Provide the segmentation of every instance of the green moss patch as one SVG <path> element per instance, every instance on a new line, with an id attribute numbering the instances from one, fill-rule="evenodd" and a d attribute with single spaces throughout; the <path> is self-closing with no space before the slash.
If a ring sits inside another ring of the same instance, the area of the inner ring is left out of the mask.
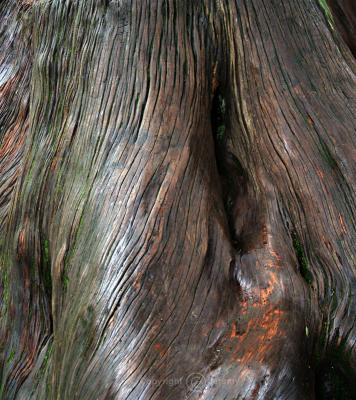
<path id="1" fill-rule="evenodd" d="M 319 3 L 329 24 L 332 27 L 330 28 L 334 28 L 334 23 L 332 13 L 329 6 L 327 2 L 327 0 L 319 0 Z"/>
<path id="2" fill-rule="evenodd" d="M 307 283 L 310 284 L 312 283 L 312 276 L 311 272 L 309 268 L 309 264 L 305 253 L 304 248 L 296 232 L 292 232 L 292 237 L 293 245 L 298 262 L 299 266 L 299 269 L 302 276 Z"/>

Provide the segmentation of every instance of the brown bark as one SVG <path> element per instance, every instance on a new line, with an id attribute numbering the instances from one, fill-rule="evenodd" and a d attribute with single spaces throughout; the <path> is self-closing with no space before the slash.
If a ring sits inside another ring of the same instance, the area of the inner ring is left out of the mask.
<path id="1" fill-rule="evenodd" d="M 337 28 L 345 42 L 351 50 L 352 54 L 356 57 L 356 6 L 354 1 L 350 0 L 328 0 L 329 5 L 332 13 L 333 19 L 335 23 Z"/>
<path id="2" fill-rule="evenodd" d="M 237 0 L 43 1 L 21 2 L 6 0 L 0 7 L 0 21 L 6 21 L 1 39 L 1 76 L 0 187 L 1 261 L 0 380 L 2 397 L 8 399 L 326 399 L 338 393 L 348 399 L 353 395 L 350 383 L 355 376 L 355 223 L 354 104 L 355 60 L 343 42 L 330 29 L 316 1 Z M 342 382 L 330 390 L 324 383 L 328 380 Z M 330 379 L 330 365 L 336 371 Z"/>

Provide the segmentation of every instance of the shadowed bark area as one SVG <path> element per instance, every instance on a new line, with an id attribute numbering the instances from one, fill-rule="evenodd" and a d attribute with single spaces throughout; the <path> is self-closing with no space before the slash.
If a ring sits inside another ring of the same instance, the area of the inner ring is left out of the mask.
<path id="1" fill-rule="evenodd" d="M 0 397 L 7 399 L 299 399 L 326 399 L 338 392 L 345 398 L 353 398 L 350 382 L 355 378 L 355 174 L 354 57 L 330 29 L 317 1 L 238 0 L 161 0 L 103 1 L 86 0 L 20 1 L 8 0 L 0 8 L 2 25 L 1 48 L 0 212 L 1 242 Z M 326 384 L 338 380 L 339 387 Z"/>
<path id="2" fill-rule="evenodd" d="M 355 58 L 356 56 L 356 7 L 355 3 L 351 0 L 328 0 L 328 4 L 336 26 L 342 37 L 350 49 Z"/>

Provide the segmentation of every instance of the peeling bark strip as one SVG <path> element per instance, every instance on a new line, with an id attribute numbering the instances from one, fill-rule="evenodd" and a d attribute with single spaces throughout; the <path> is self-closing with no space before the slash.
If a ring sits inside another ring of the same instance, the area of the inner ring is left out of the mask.
<path id="1" fill-rule="evenodd" d="M 348 49 L 330 28 L 317 1 L 267 0 L 120 0 L 40 0 L 26 1 L 4 0 L 0 6 L 1 35 L 0 72 L 0 271 L 0 399 L 227 399 L 352 399 L 355 362 L 355 112 L 354 107 L 355 61 Z"/>

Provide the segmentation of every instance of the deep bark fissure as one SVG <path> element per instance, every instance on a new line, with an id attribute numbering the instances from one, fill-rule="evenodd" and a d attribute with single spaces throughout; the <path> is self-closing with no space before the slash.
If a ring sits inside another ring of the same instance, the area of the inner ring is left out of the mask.
<path id="1" fill-rule="evenodd" d="M 354 400 L 356 393 L 354 387 L 354 381 L 351 380 L 347 373 L 342 368 L 338 362 L 335 363 L 333 359 L 326 359 L 325 361 L 316 367 L 315 390 L 316 400 Z"/>
<path id="2" fill-rule="evenodd" d="M 222 86 L 218 86 L 214 94 L 212 102 L 211 119 L 212 130 L 214 141 L 214 145 L 217 168 L 219 176 L 223 202 L 230 235 L 231 246 L 239 253 L 242 249 L 242 238 L 239 238 L 236 232 L 235 225 L 236 214 L 234 216 L 234 210 L 235 204 L 239 201 L 238 192 L 243 190 L 246 185 L 246 175 L 242 167 L 240 162 L 235 155 L 230 152 L 228 143 L 231 138 L 231 128 L 229 118 L 230 106 L 228 96 L 228 92 Z"/>
<path id="3" fill-rule="evenodd" d="M 293 245 L 298 263 L 300 272 L 305 281 L 309 284 L 311 284 L 313 280 L 312 277 L 309 267 L 308 259 L 307 259 L 305 250 L 301 241 L 298 235 L 294 229 L 291 234 Z"/>
<path id="4" fill-rule="evenodd" d="M 352 53 L 355 58 L 356 56 L 356 8 L 353 0 L 322 0 L 329 5 L 329 13 L 332 14 L 333 21 L 336 28 L 339 32 L 341 36 Z"/>

